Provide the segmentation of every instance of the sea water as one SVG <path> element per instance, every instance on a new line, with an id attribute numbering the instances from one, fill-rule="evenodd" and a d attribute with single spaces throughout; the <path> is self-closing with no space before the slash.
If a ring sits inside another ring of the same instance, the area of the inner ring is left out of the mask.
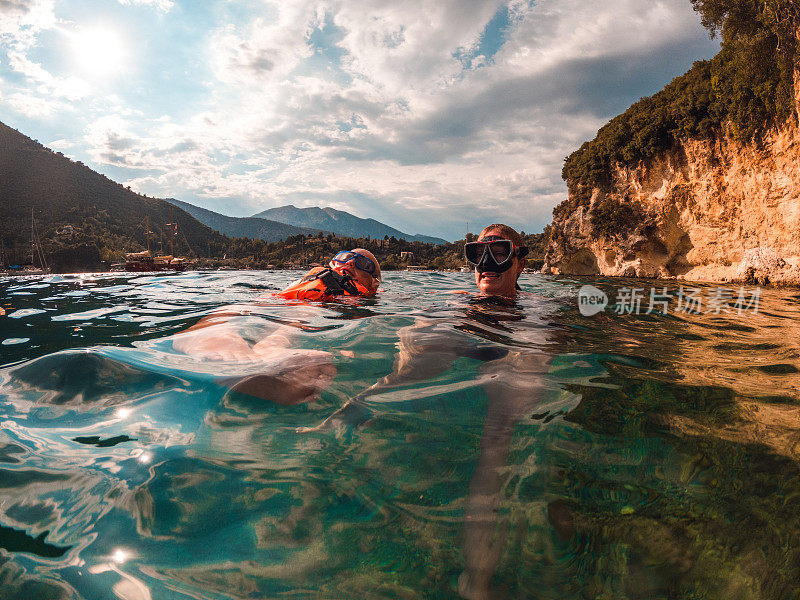
<path id="1" fill-rule="evenodd" d="M 0 423 L 0 597 L 105 599 L 372 598 L 793 598 L 800 594 L 800 293 L 763 288 L 754 306 L 752 288 L 608 279 L 583 280 L 522 275 L 524 293 L 514 305 L 476 301 L 470 273 L 387 273 L 378 298 L 338 304 L 309 304 L 269 297 L 298 276 L 296 272 L 189 272 L 180 274 L 67 275 L 0 279 Z M 225 332 L 256 344 L 278 328 L 291 332 L 291 348 L 260 362 L 196 356 L 175 350 L 182 331 L 227 305 Z M 322 391 L 294 404 L 282 403 L 280 380 L 301 374 L 305 355 L 321 356 L 331 375 L 316 381 Z M 578 303 L 584 285 L 608 305 L 591 316 Z M 233 389 L 238 379 L 264 376 L 269 383 L 254 395 Z M 685 311 L 690 295 L 704 302 Z"/>

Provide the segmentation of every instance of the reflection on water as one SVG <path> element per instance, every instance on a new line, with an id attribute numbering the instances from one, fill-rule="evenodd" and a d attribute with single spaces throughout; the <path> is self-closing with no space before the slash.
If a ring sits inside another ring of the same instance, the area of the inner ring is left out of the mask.
<path id="1" fill-rule="evenodd" d="M 0 597 L 5 598 L 455 598 L 791 598 L 800 593 L 800 524 L 795 505 L 800 495 L 800 295 L 795 291 L 763 289 L 759 314 L 580 315 L 575 300 L 582 281 L 525 276 L 522 287 L 533 293 L 513 305 L 478 302 L 454 291 L 472 288 L 468 274 L 389 273 L 381 297 L 353 305 L 310 305 L 257 298 L 290 282 L 295 272 L 76 276 L 0 279 L 0 357 Z M 278 331 L 291 330 L 291 349 L 244 360 L 202 360 L 174 349 L 175 336 L 220 306 L 236 306 L 225 327 L 254 345 Z M 336 367 L 307 402 L 280 404 L 286 381 L 323 363 Z M 625 280 L 591 281 L 613 298 Z"/>

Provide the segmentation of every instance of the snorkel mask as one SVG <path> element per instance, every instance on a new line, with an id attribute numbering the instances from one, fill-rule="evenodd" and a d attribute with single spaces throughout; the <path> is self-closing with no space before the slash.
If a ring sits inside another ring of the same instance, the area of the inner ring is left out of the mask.
<path id="1" fill-rule="evenodd" d="M 355 267 L 375 277 L 375 275 L 377 268 L 374 262 L 367 257 L 359 253 L 352 251 L 339 251 L 331 260 L 329 264 L 333 268 L 338 264 L 345 264 L 353 261 Z"/>
<path id="2" fill-rule="evenodd" d="M 523 246 L 517 246 L 507 239 L 496 236 L 488 236 L 480 241 L 465 243 L 464 254 L 467 261 L 474 266 L 475 270 L 481 273 L 487 272 L 503 273 L 512 267 L 514 256 L 524 257 L 528 253 L 528 248 Z"/>
<path id="3" fill-rule="evenodd" d="M 333 257 L 329 263 L 330 268 L 341 275 L 351 279 L 359 288 L 361 295 L 370 296 L 376 293 L 381 282 L 380 267 L 369 251 L 360 249 L 345 251 L 340 251 Z"/>

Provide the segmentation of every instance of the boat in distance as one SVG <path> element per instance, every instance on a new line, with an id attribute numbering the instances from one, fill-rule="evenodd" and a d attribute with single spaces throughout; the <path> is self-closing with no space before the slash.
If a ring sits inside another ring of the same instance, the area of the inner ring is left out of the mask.
<path id="1" fill-rule="evenodd" d="M 138 252 L 125 254 L 125 270 L 129 272 L 177 271 L 184 271 L 187 266 L 186 260 L 183 258 L 175 257 L 171 255 L 159 256 L 153 256 L 149 250 Z"/>

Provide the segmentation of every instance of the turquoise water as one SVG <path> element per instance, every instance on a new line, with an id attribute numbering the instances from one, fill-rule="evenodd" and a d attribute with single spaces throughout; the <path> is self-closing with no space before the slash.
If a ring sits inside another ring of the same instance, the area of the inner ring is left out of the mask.
<path id="1" fill-rule="evenodd" d="M 580 315 L 575 298 L 584 281 L 525 275 L 520 282 L 528 293 L 514 306 L 481 303 L 455 291 L 473 289 L 470 273 L 388 273 L 378 299 L 321 306 L 278 301 L 267 296 L 297 277 L 297 273 L 218 272 L 146 275 L 122 274 L 0 279 L 0 411 L 0 598 L 163 599 L 302 598 L 800 598 L 800 391 L 800 292 L 763 289 L 758 312 L 678 313 Z M 203 338 L 245 339 L 247 349 L 277 332 L 291 348 L 237 359 L 200 353 Z M 218 308 L 233 305 L 232 316 L 195 338 L 180 333 Z M 680 287 L 673 283 L 592 280 L 613 299 L 625 285 Z M 717 286 L 699 286 L 708 298 Z"/>

